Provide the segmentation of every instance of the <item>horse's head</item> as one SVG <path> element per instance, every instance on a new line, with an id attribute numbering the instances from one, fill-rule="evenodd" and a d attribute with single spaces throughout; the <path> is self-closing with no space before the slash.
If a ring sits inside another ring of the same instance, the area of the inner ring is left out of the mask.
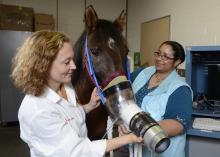
<path id="1" fill-rule="evenodd" d="M 82 52 L 83 58 L 85 56 L 85 40 L 87 37 L 88 45 L 88 49 L 92 64 L 97 78 L 100 85 L 104 88 L 114 77 L 126 74 L 126 59 L 128 51 L 128 47 L 127 46 L 126 41 L 122 35 L 123 28 L 125 23 L 125 15 L 123 11 L 118 18 L 113 22 L 107 20 L 99 19 L 95 11 L 92 6 L 88 6 L 86 10 L 85 15 L 85 25 L 86 29 L 81 38 L 84 38 L 84 40 L 81 39 L 81 48 L 84 52 Z M 76 63 L 78 68 L 83 68 L 82 63 Z M 76 45 L 74 49 L 79 49 Z"/>
<path id="2" fill-rule="evenodd" d="M 85 30 L 77 41 L 74 46 L 74 50 L 75 54 L 74 59 L 77 69 L 73 73 L 72 83 L 76 91 L 79 102 L 82 104 L 88 103 L 91 95 L 92 90 L 94 87 L 94 82 L 90 77 L 88 73 L 88 67 L 86 59 L 86 47 L 87 47 L 89 55 L 90 56 L 94 71 L 98 81 L 98 84 L 104 88 L 116 77 L 121 77 L 122 79 L 126 79 L 126 59 L 128 51 L 128 48 L 126 44 L 126 41 L 122 35 L 122 33 L 125 23 L 126 16 L 123 11 L 117 19 L 113 22 L 107 20 L 99 19 L 93 7 L 91 6 L 86 7 L 84 23 L 85 21 Z M 96 139 L 102 137 L 106 129 L 107 113 L 105 109 L 102 105 L 100 107 L 93 111 L 88 115 L 87 122 L 88 132 L 91 139 Z M 87 46 L 85 43 L 87 39 Z M 95 124 L 98 127 L 94 127 Z"/>

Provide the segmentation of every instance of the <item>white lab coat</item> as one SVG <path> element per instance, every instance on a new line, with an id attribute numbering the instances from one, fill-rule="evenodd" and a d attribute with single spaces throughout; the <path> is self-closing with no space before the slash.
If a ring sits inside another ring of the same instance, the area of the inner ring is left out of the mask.
<path id="1" fill-rule="evenodd" d="M 87 130 L 85 122 L 85 113 L 82 107 L 76 103 L 75 93 L 73 89 L 70 85 L 65 85 L 65 89 L 68 97 L 68 101 L 62 98 L 55 92 L 51 88 L 45 87 L 44 93 L 40 97 L 36 97 L 31 95 L 26 95 L 22 102 L 20 107 L 18 116 L 20 125 L 20 137 L 28 144 L 30 149 L 31 157 L 101 157 L 104 155 L 106 147 L 106 140 L 90 141 L 87 136 Z"/>

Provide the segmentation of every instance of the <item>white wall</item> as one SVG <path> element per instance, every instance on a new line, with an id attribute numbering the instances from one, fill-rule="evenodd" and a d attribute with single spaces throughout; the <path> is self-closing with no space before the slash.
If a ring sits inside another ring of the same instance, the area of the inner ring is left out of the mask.
<path id="1" fill-rule="evenodd" d="M 61 31 L 66 32 L 71 39 L 72 39 L 73 43 L 76 41 L 83 31 L 84 29 L 84 25 L 83 20 L 84 14 L 85 4 L 83 0 L 59 0 L 58 3 L 58 30 Z"/>
<path id="2" fill-rule="evenodd" d="M 210 45 L 220 45 L 220 0 L 128 0 L 128 41 L 131 52 L 140 51 L 140 33 L 141 23 L 154 19 L 166 16 L 167 15 L 171 15 L 171 40 L 175 40 L 179 42 L 184 46 Z"/>

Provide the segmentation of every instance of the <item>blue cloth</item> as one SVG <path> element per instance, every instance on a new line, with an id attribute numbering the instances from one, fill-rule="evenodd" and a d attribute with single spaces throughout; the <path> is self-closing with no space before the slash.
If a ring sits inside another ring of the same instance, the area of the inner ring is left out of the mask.
<path id="1" fill-rule="evenodd" d="M 190 105 L 184 105 L 187 104 L 192 104 L 191 99 L 184 99 L 186 98 L 190 98 L 191 96 L 191 91 L 189 88 L 185 86 L 182 86 L 177 89 L 169 96 L 167 104 L 165 113 L 163 117 L 163 119 L 175 119 L 180 122 L 183 125 L 184 129 L 184 133 L 188 129 L 191 118 L 191 114 L 192 110 Z M 138 104 L 140 108 L 144 97 L 158 87 L 150 88 L 152 89 L 145 88 L 148 86 L 149 80 L 135 95 L 137 105 Z M 131 79 L 132 83 L 136 77 L 143 69 L 139 69 L 135 71 L 131 74 L 131 75 L 132 81 Z"/>
<path id="2" fill-rule="evenodd" d="M 133 90 L 135 94 L 137 104 L 145 111 L 150 113 L 153 118 L 158 121 L 164 119 L 175 119 L 179 121 L 184 127 L 184 133 L 190 122 L 190 118 L 192 110 L 191 108 L 192 104 L 192 94 L 191 89 L 178 75 L 175 70 L 171 72 L 167 78 L 161 82 L 159 86 L 149 89 L 147 88 L 148 82 L 153 74 L 156 72 L 155 67 L 150 67 L 145 69 L 139 69 L 131 74 L 131 81 L 133 82 L 132 87 L 133 85 Z M 156 155 L 159 157 L 174 157 L 176 156 L 181 157 L 185 156 L 184 152 L 185 142 L 185 134 L 171 138 L 171 145 L 164 153 Z M 143 156 L 147 156 L 151 153 L 143 147 Z"/>

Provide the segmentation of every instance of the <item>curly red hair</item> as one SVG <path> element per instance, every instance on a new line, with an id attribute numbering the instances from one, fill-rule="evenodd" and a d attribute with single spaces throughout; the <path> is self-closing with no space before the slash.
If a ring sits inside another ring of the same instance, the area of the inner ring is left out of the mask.
<path id="1" fill-rule="evenodd" d="M 49 71 L 51 65 L 57 54 L 63 46 L 64 42 L 70 42 L 69 38 L 64 34 L 60 32 L 50 31 L 39 31 L 34 33 L 29 37 L 27 38 L 18 50 L 16 55 L 15 56 L 12 61 L 12 73 L 11 75 L 14 85 L 19 89 L 26 94 L 30 94 L 32 95 L 39 96 L 43 91 Z"/>

